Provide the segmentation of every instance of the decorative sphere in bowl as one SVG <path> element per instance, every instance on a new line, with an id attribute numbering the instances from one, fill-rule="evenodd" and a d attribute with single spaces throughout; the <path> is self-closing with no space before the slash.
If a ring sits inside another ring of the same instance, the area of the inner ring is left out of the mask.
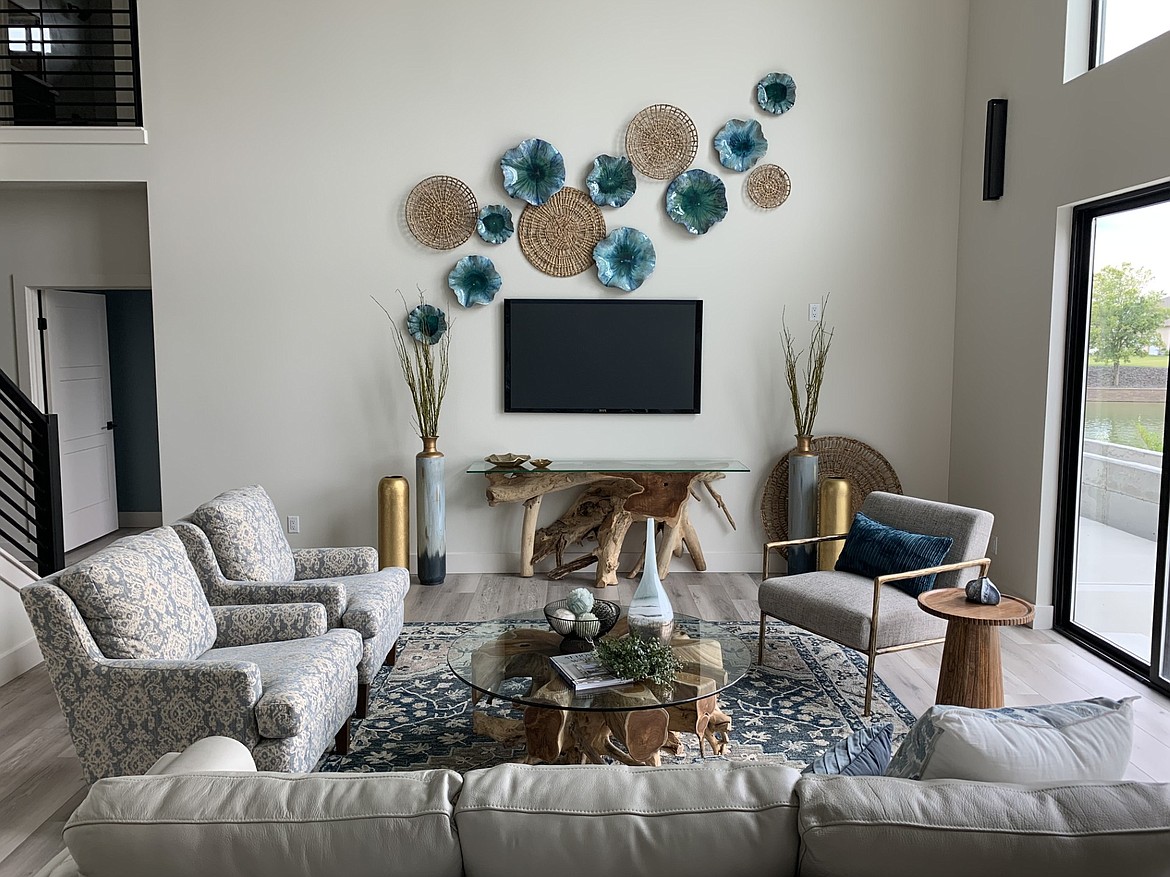
<path id="1" fill-rule="evenodd" d="M 590 611 L 576 616 L 568 607 L 568 599 L 562 599 L 548 603 L 544 608 L 544 612 L 550 626 L 554 631 L 566 637 L 587 638 L 595 638 L 603 635 L 613 628 L 621 614 L 619 604 L 611 601 L 596 599 Z"/>

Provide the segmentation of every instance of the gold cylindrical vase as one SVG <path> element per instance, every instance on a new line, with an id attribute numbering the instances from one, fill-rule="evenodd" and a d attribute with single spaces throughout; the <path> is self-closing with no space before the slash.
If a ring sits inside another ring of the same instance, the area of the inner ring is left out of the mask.
<path id="1" fill-rule="evenodd" d="M 379 562 L 381 568 L 394 567 L 409 568 L 410 515 L 409 506 L 409 483 L 404 476 L 387 476 L 380 480 L 378 488 L 378 542 Z"/>
<path id="2" fill-rule="evenodd" d="M 818 536 L 848 533 L 851 523 L 851 487 L 848 479 L 829 477 L 822 480 L 819 486 L 819 503 Z M 832 570 L 842 550 L 843 539 L 818 544 L 818 570 Z"/>

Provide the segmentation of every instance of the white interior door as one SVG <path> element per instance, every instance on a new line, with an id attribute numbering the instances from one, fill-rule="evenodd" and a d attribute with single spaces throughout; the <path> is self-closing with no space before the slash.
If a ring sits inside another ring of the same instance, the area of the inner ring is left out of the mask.
<path id="1" fill-rule="evenodd" d="M 44 337 L 48 410 L 58 416 L 62 470 L 61 475 L 65 550 L 71 550 L 117 529 L 118 523 L 110 375 L 105 300 L 101 294 L 43 290 L 42 299 L 46 324 Z"/>

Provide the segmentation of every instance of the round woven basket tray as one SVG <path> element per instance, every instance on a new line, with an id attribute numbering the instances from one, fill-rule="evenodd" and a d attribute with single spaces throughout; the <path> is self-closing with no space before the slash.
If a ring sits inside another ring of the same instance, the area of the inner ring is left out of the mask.
<path id="1" fill-rule="evenodd" d="M 422 180 L 411 191 L 406 199 L 405 214 L 407 226 L 416 239 L 426 246 L 441 250 L 451 249 L 467 241 L 475 229 L 478 216 L 478 204 L 470 188 L 463 182 L 450 176 L 436 175 Z"/>
<path id="2" fill-rule="evenodd" d="M 555 277 L 564 277 L 579 274 L 593 265 L 593 248 L 607 235 L 604 216 L 585 191 L 565 186 L 540 206 L 527 205 L 522 212 L 517 225 L 517 235 L 522 252 L 531 264 L 542 272 Z"/>
<path id="3" fill-rule="evenodd" d="M 659 180 L 672 179 L 687 169 L 695 159 L 698 147 L 697 129 L 690 117 L 683 110 L 668 104 L 655 104 L 642 109 L 628 125 L 625 139 L 627 156 L 635 168 L 644 175 Z"/>
<path id="4" fill-rule="evenodd" d="M 880 452 L 862 441 L 842 436 L 813 437 L 811 444 L 813 452 L 819 456 L 818 479 L 831 478 L 844 478 L 849 482 L 851 490 L 850 519 L 858 511 L 867 494 L 875 490 L 901 494 L 902 486 L 892 466 Z M 761 507 L 762 520 L 768 541 L 781 541 L 787 538 L 788 474 L 788 453 L 785 453 L 774 467 L 765 484 Z"/>
<path id="5" fill-rule="evenodd" d="M 746 182 L 746 194 L 753 203 L 762 208 L 771 209 L 781 206 L 788 199 L 791 189 L 790 177 L 782 168 L 771 163 L 755 168 L 749 175 Z"/>

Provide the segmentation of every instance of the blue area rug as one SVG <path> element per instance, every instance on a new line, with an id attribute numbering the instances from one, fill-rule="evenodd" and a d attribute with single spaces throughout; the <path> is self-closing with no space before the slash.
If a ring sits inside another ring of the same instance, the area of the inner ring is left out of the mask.
<path id="1" fill-rule="evenodd" d="M 866 661 L 860 654 L 781 622 L 769 622 L 764 667 L 753 665 L 745 677 L 720 695 L 720 707 L 731 716 L 730 744 L 721 759 L 736 761 L 776 761 L 802 767 L 838 739 L 870 724 L 893 723 L 895 748 L 916 718 L 879 679 L 875 681 L 873 715 L 862 717 Z M 451 673 L 445 661 L 449 643 L 472 628 L 473 622 L 406 624 L 397 666 L 381 670 L 371 687 L 369 716 L 353 721 L 351 750 L 347 756 L 325 755 L 317 769 L 328 772 L 363 772 L 442 768 L 464 771 L 524 759 L 524 742 L 509 746 L 479 735 L 472 730 L 469 687 Z M 685 756 L 663 755 L 663 763 L 700 760 L 698 742 L 693 734 L 684 734 Z M 744 639 L 755 653 L 757 624 L 728 622 L 722 625 Z M 493 709 L 508 715 L 505 705 Z"/>

